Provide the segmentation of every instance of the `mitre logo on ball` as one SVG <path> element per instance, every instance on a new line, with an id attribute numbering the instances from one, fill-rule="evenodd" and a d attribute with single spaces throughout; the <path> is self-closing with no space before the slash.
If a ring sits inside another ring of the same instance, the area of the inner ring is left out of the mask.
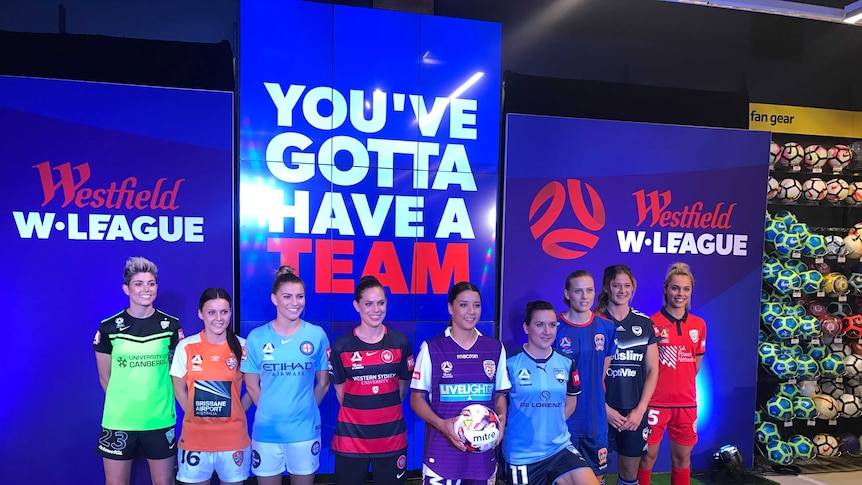
<path id="1" fill-rule="evenodd" d="M 604 227 L 606 221 L 604 204 L 595 189 L 590 185 L 577 179 L 567 179 L 565 183 L 558 181 L 551 181 L 541 188 L 532 201 L 529 212 L 530 231 L 534 239 L 540 243 L 544 252 L 553 258 L 569 260 L 580 258 L 596 246 L 599 240 L 598 231 Z M 575 216 L 574 222 L 569 216 L 563 219 L 577 223 L 579 227 L 555 227 L 566 210 Z M 589 201 L 585 199 L 585 191 Z"/>

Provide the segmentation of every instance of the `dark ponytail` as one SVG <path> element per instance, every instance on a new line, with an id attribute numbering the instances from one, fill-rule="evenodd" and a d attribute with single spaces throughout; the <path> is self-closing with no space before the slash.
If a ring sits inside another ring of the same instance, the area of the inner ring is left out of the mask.
<path id="1" fill-rule="evenodd" d="M 231 306 L 231 298 L 229 293 L 225 290 L 221 288 L 217 288 L 216 287 L 205 289 L 199 300 L 199 311 L 202 311 L 204 304 L 208 301 L 216 299 L 225 299 Z M 242 347 L 232 328 L 232 324 L 227 326 L 226 339 L 229 346 L 235 357 L 239 360 L 242 356 Z"/>

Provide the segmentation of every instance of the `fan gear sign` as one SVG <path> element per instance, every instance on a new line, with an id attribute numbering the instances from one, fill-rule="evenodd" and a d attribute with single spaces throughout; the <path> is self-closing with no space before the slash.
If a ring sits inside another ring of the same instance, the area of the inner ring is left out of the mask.
<path id="1" fill-rule="evenodd" d="M 768 177 L 769 134 L 746 131 L 509 114 L 507 119 L 501 287 L 501 339 L 513 349 L 522 343 L 523 302 L 539 298 L 554 301 L 566 283 L 567 274 L 584 268 L 594 276 L 596 292 L 600 292 L 603 268 L 616 264 L 629 265 L 638 281 L 633 307 L 649 315 L 661 309 L 665 271 L 676 261 L 688 263 L 693 272 L 692 312 L 707 321 L 711 343 L 698 375 L 699 444 L 692 459 L 694 467 L 710 465 L 708 451 L 733 441 L 745 456 L 753 456 L 753 439 L 749 428 L 711 410 L 739 405 L 739 401 L 755 406 L 756 376 L 740 356 L 749 355 L 754 362 L 757 354 L 757 328 L 744 323 L 760 319 L 761 260 L 766 196 L 762 188 Z M 725 396 L 717 385 L 733 374 L 735 397 Z M 660 458 L 657 469 L 670 469 Z"/>

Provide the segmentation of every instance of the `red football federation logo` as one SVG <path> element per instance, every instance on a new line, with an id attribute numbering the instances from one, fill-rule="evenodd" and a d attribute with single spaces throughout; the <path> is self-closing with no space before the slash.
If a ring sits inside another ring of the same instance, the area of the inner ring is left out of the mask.
<path id="1" fill-rule="evenodd" d="M 541 243 L 543 251 L 550 256 L 559 259 L 576 259 L 583 256 L 598 243 L 599 238 L 595 233 L 605 226 L 605 209 L 601 199 L 593 187 L 576 179 L 567 179 L 565 188 L 560 181 L 549 182 L 534 197 L 529 211 L 530 229 L 532 236 Z M 566 200 L 583 229 L 569 227 L 550 229 L 560 217 L 566 205 Z M 589 195 L 589 208 L 584 197 L 584 187 Z M 545 213 L 538 213 L 546 205 Z"/>

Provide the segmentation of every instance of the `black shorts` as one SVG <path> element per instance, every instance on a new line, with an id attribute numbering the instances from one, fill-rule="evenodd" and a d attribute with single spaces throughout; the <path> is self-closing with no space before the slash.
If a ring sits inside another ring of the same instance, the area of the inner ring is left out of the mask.
<path id="1" fill-rule="evenodd" d="M 648 423 L 648 413 L 644 413 L 642 420 L 638 428 L 632 431 L 621 431 L 609 425 L 608 432 L 608 443 L 610 451 L 615 451 L 619 455 L 629 457 L 640 457 L 645 455 L 647 448 L 647 439 L 650 433 L 650 429 Z M 630 410 L 617 410 L 623 415 L 628 415 Z"/>
<path id="2" fill-rule="evenodd" d="M 522 465 L 513 465 L 506 462 L 503 479 L 510 485 L 543 484 L 552 483 L 557 479 L 580 468 L 590 468 L 590 466 L 572 444 L 549 458 L 532 464 Z"/>
<path id="3" fill-rule="evenodd" d="M 175 426 L 161 429 L 145 431 L 121 431 L 102 428 L 99 441 L 96 450 L 97 454 L 107 459 L 120 460 L 131 460 L 137 455 L 139 448 L 147 459 L 158 460 L 173 457 L 177 454 L 176 445 Z"/>
<path id="4" fill-rule="evenodd" d="M 335 453 L 334 478 L 336 483 L 340 485 L 362 485 L 366 483 L 369 466 L 371 467 L 373 478 L 373 483 L 384 485 L 404 485 L 407 480 L 407 467 L 406 450 L 403 452 L 392 456 L 377 458 L 369 458 L 347 457 Z"/>

